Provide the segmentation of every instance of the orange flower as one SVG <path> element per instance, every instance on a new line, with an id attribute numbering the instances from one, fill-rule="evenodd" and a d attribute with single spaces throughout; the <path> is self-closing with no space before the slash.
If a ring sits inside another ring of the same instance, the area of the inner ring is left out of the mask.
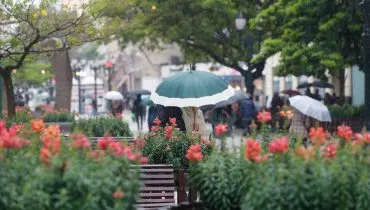
<path id="1" fill-rule="evenodd" d="M 333 142 L 327 145 L 326 146 L 324 149 L 324 156 L 328 158 L 332 158 L 336 156 L 337 152 L 337 147 L 336 143 Z"/>
<path id="2" fill-rule="evenodd" d="M 274 153 L 286 153 L 288 151 L 289 147 L 289 141 L 288 137 L 284 137 L 280 138 L 276 138 L 271 142 L 269 143 L 268 148 L 269 152 Z"/>
<path id="3" fill-rule="evenodd" d="M 228 131 L 228 125 L 226 124 L 219 124 L 215 126 L 215 133 L 217 136 L 221 136 Z"/>
<path id="4" fill-rule="evenodd" d="M 346 140 L 346 141 L 350 141 L 352 138 L 353 133 L 352 129 L 348 126 L 342 125 L 343 126 L 338 126 L 337 129 L 337 135 L 342 138 Z"/>
<path id="5" fill-rule="evenodd" d="M 311 146 L 307 147 L 307 148 L 303 146 L 301 146 L 295 149 L 295 151 L 296 155 L 306 160 L 310 160 L 314 158 L 315 154 L 315 149 Z"/>
<path id="6" fill-rule="evenodd" d="M 116 191 L 112 194 L 112 196 L 113 198 L 119 200 L 124 198 L 124 192 L 120 191 L 122 190 L 118 190 Z"/>
<path id="7" fill-rule="evenodd" d="M 272 117 L 270 112 L 262 111 L 264 112 L 259 112 L 257 116 L 257 121 L 261 123 L 267 123 L 272 120 Z"/>
<path id="8" fill-rule="evenodd" d="M 309 134 L 310 139 L 313 145 L 318 146 L 322 145 L 326 143 L 327 136 L 323 128 L 321 127 L 317 127 L 319 128 L 311 128 Z"/>
<path id="9" fill-rule="evenodd" d="M 190 161 L 198 162 L 202 160 L 202 155 L 201 148 L 199 144 L 194 144 L 196 145 L 191 145 L 189 148 L 185 157 Z"/>
<path id="10" fill-rule="evenodd" d="M 262 151 L 261 145 L 260 144 L 257 140 L 251 139 L 247 139 L 245 147 L 245 159 L 252 161 L 256 161 L 256 160 Z"/>
<path id="11" fill-rule="evenodd" d="M 60 129 L 58 125 L 51 125 L 49 126 L 44 130 L 43 137 L 55 138 L 59 138 L 60 134 Z"/>
<path id="12" fill-rule="evenodd" d="M 31 123 L 31 127 L 33 131 L 37 132 L 41 132 L 45 129 L 45 125 L 43 120 L 41 119 L 37 120 L 32 120 Z"/>

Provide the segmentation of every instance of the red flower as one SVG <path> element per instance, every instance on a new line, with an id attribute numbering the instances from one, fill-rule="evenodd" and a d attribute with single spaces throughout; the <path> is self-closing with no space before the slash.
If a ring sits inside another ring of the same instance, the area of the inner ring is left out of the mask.
<path id="1" fill-rule="evenodd" d="M 88 148 L 92 145 L 91 144 L 88 138 L 82 134 L 74 134 L 73 133 L 72 138 L 75 141 L 73 141 L 71 146 L 75 148 Z"/>
<path id="2" fill-rule="evenodd" d="M 161 130 L 161 127 L 159 126 L 152 126 L 151 129 L 151 131 L 156 132 Z"/>
<path id="3" fill-rule="evenodd" d="M 155 125 L 159 126 L 161 123 L 161 119 L 160 121 L 157 117 L 153 122 Z"/>
<path id="4" fill-rule="evenodd" d="M 352 138 L 353 133 L 352 129 L 348 126 L 342 125 L 343 126 L 338 126 L 337 129 L 337 135 L 342 138 L 346 140 L 346 141 L 350 141 Z"/>
<path id="5" fill-rule="evenodd" d="M 52 156 L 50 151 L 48 151 L 50 150 L 46 148 L 42 148 L 40 152 L 40 156 L 41 160 L 44 164 L 49 165 L 51 162 L 51 156 Z"/>
<path id="6" fill-rule="evenodd" d="M 176 126 L 176 119 L 174 116 L 173 118 L 169 118 L 169 121 L 172 126 Z"/>
<path id="7" fill-rule="evenodd" d="M 270 112 L 262 111 L 264 112 L 259 112 L 257 116 L 257 121 L 261 123 L 267 123 L 272 120 L 272 117 Z"/>
<path id="8" fill-rule="evenodd" d="M 358 133 L 354 134 L 354 137 L 355 141 L 359 142 L 363 142 L 370 143 L 370 132 L 368 132 L 361 134 L 362 133 Z"/>
<path id="9" fill-rule="evenodd" d="M 116 118 L 121 119 L 123 118 L 123 114 L 121 113 L 117 113 L 115 116 Z"/>
<path id="10" fill-rule="evenodd" d="M 257 140 L 251 139 L 247 139 L 245 147 L 245 159 L 252 161 L 256 161 L 256 159 L 259 159 L 260 154 L 262 151 L 261 145 L 260 144 Z"/>
<path id="11" fill-rule="evenodd" d="M 112 194 L 112 196 L 113 198 L 119 200 L 124 198 L 124 192 L 120 191 L 122 190 L 118 190 L 116 191 Z"/>
<path id="12" fill-rule="evenodd" d="M 217 136 L 221 136 L 228 131 L 228 125 L 226 124 L 219 124 L 215 126 L 215 133 Z"/>
<path id="13" fill-rule="evenodd" d="M 141 157 L 139 163 L 142 164 L 147 164 L 149 161 L 148 157 Z"/>
<path id="14" fill-rule="evenodd" d="M 319 128 L 311 128 L 309 134 L 310 139 L 313 145 L 318 146 L 322 145 L 326 143 L 327 136 L 323 128 L 321 127 L 317 127 Z"/>
<path id="15" fill-rule="evenodd" d="M 110 137 L 102 137 L 104 138 L 100 138 L 98 141 L 98 145 L 100 149 L 105 150 L 106 150 L 108 146 L 112 141 L 113 143 L 113 139 Z"/>
<path id="16" fill-rule="evenodd" d="M 171 139 L 172 135 L 172 133 L 173 127 L 171 126 L 166 126 L 165 129 L 166 140 L 167 138 L 168 140 Z"/>
<path id="17" fill-rule="evenodd" d="M 328 158 L 332 158 L 336 156 L 337 151 L 337 147 L 336 143 L 333 142 L 329 144 L 324 148 L 324 156 Z"/>
<path id="18" fill-rule="evenodd" d="M 268 161 L 269 158 L 267 154 L 263 155 L 258 155 L 254 157 L 254 161 L 257 163 L 265 162 Z"/>
<path id="19" fill-rule="evenodd" d="M 306 160 L 312 160 L 315 155 L 315 149 L 311 146 L 310 146 L 306 148 L 305 146 L 301 146 L 295 149 L 295 151 L 296 155 Z"/>
<path id="20" fill-rule="evenodd" d="M 141 139 L 138 137 L 137 137 L 135 141 L 135 147 L 138 148 L 143 148 L 144 147 L 146 143 L 145 140 Z"/>
<path id="21" fill-rule="evenodd" d="M 188 150 L 186 156 L 186 158 L 190 161 L 198 162 L 202 160 L 202 155 L 201 148 L 199 144 L 195 144 L 197 145 L 191 145 Z"/>
<path id="22" fill-rule="evenodd" d="M 289 147 L 289 141 L 288 137 L 284 137 L 280 138 L 276 138 L 271 142 L 269 143 L 268 148 L 269 152 L 274 153 L 286 153 L 288 151 Z"/>
<path id="23" fill-rule="evenodd" d="M 0 148 L 11 149 L 19 149 L 30 144 L 30 141 L 26 140 L 23 139 L 17 136 L 19 129 L 19 127 L 17 126 L 12 126 L 11 128 L 7 129 L 6 129 L 5 125 L 0 125 Z"/>

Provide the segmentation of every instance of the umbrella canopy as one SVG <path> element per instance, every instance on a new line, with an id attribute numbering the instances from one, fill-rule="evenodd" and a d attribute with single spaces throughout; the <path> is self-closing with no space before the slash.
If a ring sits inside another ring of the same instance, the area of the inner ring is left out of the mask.
<path id="1" fill-rule="evenodd" d="M 295 96 L 290 98 L 289 97 L 290 105 L 298 110 L 303 114 L 313 118 L 320 121 L 327 122 L 331 122 L 331 118 L 330 113 L 328 109 L 325 105 L 318 101 L 307 96 Z"/>
<path id="2" fill-rule="evenodd" d="M 104 95 L 105 100 L 106 99 L 111 100 L 123 100 L 123 95 L 120 93 L 116 91 L 110 91 L 108 92 Z"/>
<path id="3" fill-rule="evenodd" d="M 323 81 L 316 81 L 312 83 L 311 82 L 311 86 L 321 88 L 333 88 L 335 87 L 331 84 L 327 82 Z"/>
<path id="4" fill-rule="evenodd" d="M 283 89 L 282 93 L 287 95 L 291 96 L 294 95 L 292 96 L 296 95 L 300 95 L 300 92 L 296 90 L 288 89 L 284 90 Z"/>
<path id="5" fill-rule="evenodd" d="M 218 108 L 230 105 L 238 102 L 239 101 L 240 101 L 246 98 L 249 98 L 249 95 L 243 91 L 242 91 L 238 90 L 240 91 L 235 91 L 235 94 L 227 100 L 219 102 L 220 103 L 215 104 L 214 108 Z"/>
<path id="6" fill-rule="evenodd" d="M 154 104 L 159 104 L 164 106 L 187 107 L 200 107 L 206 105 L 216 104 L 217 103 L 228 99 L 234 95 L 234 89 L 223 80 L 215 75 L 211 73 L 199 71 L 189 71 L 187 72 L 181 72 L 174 75 L 166 79 L 157 87 L 156 91 L 152 93 L 151 98 Z"/>
<path id="7" fill-rule="evenodd" d="M 153 104 L 152 100 L 148 97 L 149 98 L 142 99 L 140 103 L 142 106 L 149 106 L 153 105 Z"/>
<path id="8" fill-rule="evenodd" d="M 306 82 L 299 84 L 297 88 L 300 89 L 307 88 L 311 87 L 311 84 Z"/>

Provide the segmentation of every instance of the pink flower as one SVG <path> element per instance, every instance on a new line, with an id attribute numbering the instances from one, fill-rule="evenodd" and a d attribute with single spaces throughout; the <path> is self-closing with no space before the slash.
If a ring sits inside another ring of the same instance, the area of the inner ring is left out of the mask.
<path id="1" fill-rule="evenodd" d="M 288 151 L 289 147 L 289 141 L 288 137 L 284 137 L 280 138 L 276 138 L 271 142 L 269 143 L 268 148 L 269 152 L 274 153 L 286 153 Z"/>
<path id="2" fill-rule="evenodd" d="M 112 141 L 113 143 L 113 139 L 110 137 L 103 137 L 98 140 L 98 145 L 100 149 L 105 150 L 106 150 L 108 146 Z"/>
<path id="3" fill-rule="evenodd" d="M 172 126 L 176 126 L 176 119 L 174 116 L 173 118 L 169 118 L 169 121 Z"/>
<path id="4" fill-rule="evenodd" d="M 168 140 L 171 139 L 172 135 L 172 133 L 173 127 L 171 126 L 166 126 L 165 129 L 166 140 L 167 138 Z"/>
<path id="5" fill-rule="evenodd" d="M 337 152 L 337 147 L 336 143 L 333 142 L 329 144 L 324 148 L 324 156 L 328 158 L 332 158 L 336 156 Z"/>
<path id="6" fill-rule="evenodd" d="M 141 149 L 139 148 L 143 148 L 144 147 L 146 143 L 145 140 L 141 139 L 142 138 L 137 137 L 135 141 L 135 147 Z"/>
<path id="7" fill-rule="evenodd" d="M 72 137 L 73 141 L 71 146 L 75 148 L 88 148 L 92 145 L 91 144 L 89 140 L 85 135 L 81 134 L 73 134 Z"/>
<path id="8" fill-rule="evenodd" d="M 226 124 L 219 124 L 215 126 L 215 133 L 217 136 L 221 136 L 228 131 L 228 125 Z"/>
<path id="9" fill-rule="evenodd" d="M 244 153 L 245 159 L 252 161 L 256 161 L 256 159 L 259 159 L 260 153 L 261 155 L 262 149 L 260 144 L 257 140 L 253 139 L 247 139 L 245 147 L 245 155 Z"/>
<path id="10" fill-rule="evenodd" d="M 198 162 L 202 160 L 202 155 L 201 148 L 199 144 L 195 144 L 197 145 L 191 145 L 188 150 L 186 156 L 186 158 L 190 161 Z"/>
<path id="11" fill-rule="evenodd" d="M 123 199 L 125 194 L 120 190 L 116 190 L 118 191 L 115 191 L 112 195 L 113 198 L 118 200 Z"/>
<path id="12" fill-rule="evenodd" d="M 342 138 L 346 140 L 346 141 L 350 141 L 352 138 L 353 133 L 352 129 L 348 126 L 342 125 L 343 126 L 338 126 L 337 129 L 337 135 Z"/>
<path id="13" fill-rule="evenodd" d="M 261 123 L 267 123 L 272 120 L 272 117 L 270 112 L 262 111 L 264 112 L 259 112 L 257 116 L 257 121 Z"/>
<path id="14" fill-rule="evenodd" d="M 362 142 L 370 143 L 370 132 L 368 132 L 361 134 L 362 133 L 358 133 L 354 134 L 354 137 L 355 141 Z"/>
<path id="15" fill-rule="evenodd" d="M 155 125 L 159 126 L 161 123 L 161 119 L 160 121 L 157 117 L 153 122 Z"/>
<path id="16" fill-rule="evenodd" d="M 142 164 L 147 164 L 149 161 L 148 157 L 141 157 L 139 163 Z"/>

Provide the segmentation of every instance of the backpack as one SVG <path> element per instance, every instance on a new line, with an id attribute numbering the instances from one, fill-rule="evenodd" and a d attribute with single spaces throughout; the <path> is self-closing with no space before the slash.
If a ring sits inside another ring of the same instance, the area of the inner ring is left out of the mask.
<path id="1" fill-rule="evenodd" d="M 240 108 L 241 114 L 243 119 L 252 120 L 255 118 L 256 114 L 256 109 L 254 103 L 251 99 L 244 99 L 241 103 L 241 110 Z"/>

